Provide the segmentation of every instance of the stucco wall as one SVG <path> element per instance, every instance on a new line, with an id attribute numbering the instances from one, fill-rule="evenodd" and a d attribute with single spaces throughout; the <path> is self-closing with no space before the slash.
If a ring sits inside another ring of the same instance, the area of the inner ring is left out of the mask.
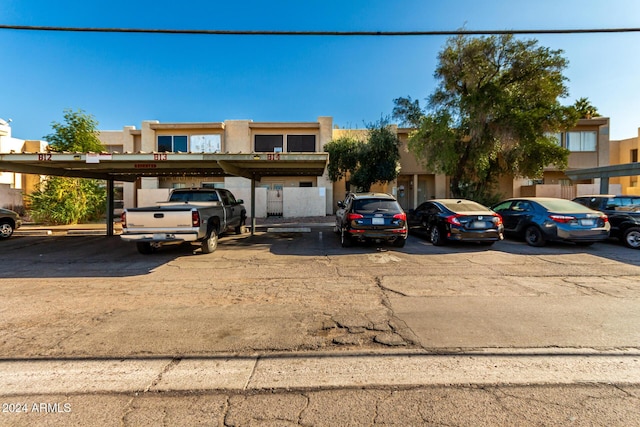
<path id="1" fill-rule="evenodd" d="M 326 211 L 326 201 L 327 193 L 325 187 L 289 188 L 285 187 L 283 190 L 283 217 L 290 217 L 324 216 Z"/>
<path id="2" fill-rule="evenodd" d="M 18 207 L 23 206 L 23 198 L 22 191 L 18 189 L 12 188 L 7 184 L 0 184 L 0 207 L 14 210 Z"/>

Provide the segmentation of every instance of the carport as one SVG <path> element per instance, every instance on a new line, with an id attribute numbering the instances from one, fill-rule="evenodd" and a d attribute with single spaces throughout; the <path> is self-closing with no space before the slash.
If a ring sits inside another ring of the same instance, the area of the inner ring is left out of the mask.
<path id="1" fill-rule="evenodd" d="M 243 177 L 251 180 L 251 222 L 252 234 L 255 229 L 255 183 L 263 177 L 272 176 L 322 176 L 328 160 L 328 153 L 256 153 L 248 154 L 168 153 L 52 153 L 20 153 L 0 154 L 0 170 L 9 172 L 42 175 L 100 179 L 107 181 L 107 235 L 111 237 L 114 233 L 113 221 L 114 195 L 114 181 L 134 182 L 142 177 L 181 176 L 230 176 Z"/>
<path id="2" fill-rule="evenodd" d="M 592 168 L 569 170 L 565 171 L 565 173 L 570 180 L 575 180 L 600 178 L 600 194 L 609 194 L 609 178 L 612 177 L 631 176 L 640 175 L 640 163 L 628 163 L 626 164 L 622 164 Z"/>

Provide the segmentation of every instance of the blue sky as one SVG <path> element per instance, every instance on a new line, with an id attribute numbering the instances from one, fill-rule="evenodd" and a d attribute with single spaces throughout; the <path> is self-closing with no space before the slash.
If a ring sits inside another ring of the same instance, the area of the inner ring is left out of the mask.
<path id="1" fill-rule="evenodd" d="M 0 118 L 11 119 L 13 137 L 38 140 L 51 132 L 51 121 L 62 121 L 63 109 L 81 109 L 96 117 L 100 129 L 113 130 L 132 125 L 138 128 L 143 120 L 174 122 L 223 121 L 229 119 L 251 119 L 255 121 L 315 121 L 318 116 L 332 116 L 339 127 L 357 128 L 391 114 L 394 97 L 407 96 L 423 100 L 433 92 L 437 56 L 447 38 L 443 36 L 401 37 L 303 37 L 77 33 L 0 30 Z M 469 29 L 474 30 L 617 28 L 640 28 L 640 2 L 636 0 L 541 0 L 533 2 L 506 0 L 394 0 L 261 0 L 225 1 L 99 0 L 89 1 L 0 0 L 0 25 L 174 29 L 312 31 L 413 31 Z M 563 50 L 570 64 L 566 71 L 570 96 L 562 102 L 570 105 L 576 98 L 587 97 L 603 116 L 611 117 L 611 139 L 636 137 L 640 126 L 640 33 L 545 35 L 520 37 L 537 39 L 542 46 Z"/>

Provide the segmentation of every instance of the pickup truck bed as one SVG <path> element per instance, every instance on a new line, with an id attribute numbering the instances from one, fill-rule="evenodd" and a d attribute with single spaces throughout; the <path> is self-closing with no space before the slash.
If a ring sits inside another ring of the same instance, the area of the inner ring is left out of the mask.
<path id="1" fill-rule="evenodd" d="M 229 230 L 233 230 L 237 233 L 241 233 L 246 217 L 246 212 L 241 200 L 237 200 L 228 190 L 220 189 L 195 189 L 185 190 L 181 189 L 173 191 L 168 202 L 162 202 L 159 206 L 125 209 L 122 219 L 123 227 L 122 240 L 135 242 L 139 251 L 144 254 L 150 254 L 163 245 L 191 242 L 200 243 L 203 253 L 210 253 L 216 249 L 219 235 Z"/>

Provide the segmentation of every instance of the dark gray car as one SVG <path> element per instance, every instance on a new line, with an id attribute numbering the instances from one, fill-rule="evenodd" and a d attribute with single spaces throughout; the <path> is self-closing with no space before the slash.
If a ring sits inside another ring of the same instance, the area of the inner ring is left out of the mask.
<path id="1" fill-rule="evenodd" d="M 13 211 L 8 209 L 0 208 L 0 239 L 5 239 L 10 238 L 14 231 L 22 225 L 22 221 L 17 213 Z"/>
<path id="2" fill-rule="evenodd" d="M 338 209 L 336 213 L 336 232 L 340 235 L 342 247 L 348 247 L 355 241 L 389 242 L 398 247 L 404 247 L 408 235 L 407 218 L 405 212 L 393 196 L 383 193 L 350 193 L 344 201 L 338 202 Z"/>

